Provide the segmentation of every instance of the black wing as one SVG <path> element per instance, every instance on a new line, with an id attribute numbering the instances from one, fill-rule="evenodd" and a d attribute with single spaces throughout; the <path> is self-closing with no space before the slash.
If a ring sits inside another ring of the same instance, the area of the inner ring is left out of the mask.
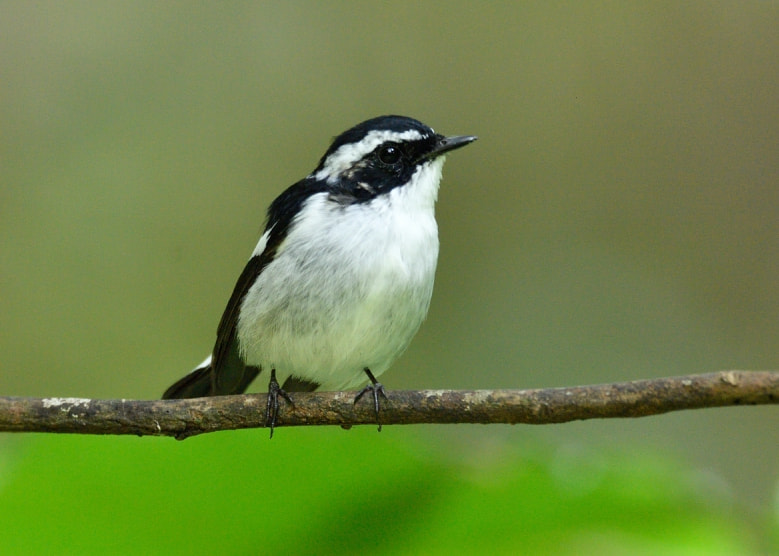
<path id="1" fill-rule="evenodd" d="M 217 337 L 212 356 L 212 375 L 214 395 L 235 394 L 243 392 L 251 380 L 259 373 L 259 369 L 252 368 L 253 376 L 247 381 L 244 377 L 248 368 L 240 356 L 238 348 L 238 340 L 236 334 L 236 328 L 242 301 L 264 268 L 272 261 L 278 246 L 278 241 L 271 245 L 271 235 L 262 253 L 251 257 L 238 279 L 219 324 L 217 331 Z"/>
<path id="2" fill-rule="evenodd" d="M 213 352 L 212 365 L 213 395 L 234 394 L 243 392 L 251 381 L 261 370 L 254 367 L 247 367 L 239 353 L 236 329 L 242 301 L 260 274 L 275 258 L 277 251 L 305 200 L 314 194 L 326 190 L 322 183 L 309 176 L 290 187 L 274 200 L 268 211 L 268 223 L 265 230 L 268 236 L 264 250 L 250 259 L 238 279 L 217 329 L 217 337 Z"/>

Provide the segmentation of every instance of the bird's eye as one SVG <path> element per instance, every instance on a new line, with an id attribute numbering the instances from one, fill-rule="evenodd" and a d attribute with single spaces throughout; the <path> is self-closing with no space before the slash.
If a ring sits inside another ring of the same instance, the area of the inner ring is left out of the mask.
<path id="1" fill-rule="evenodd" d="M 393 165 L 397 163 L 400 159 L 402 154 L 400 148 L 396 145 L 385 145 L 379 148 L 378 154 L 379 160 L 383 163 L 387 165 Z"/>

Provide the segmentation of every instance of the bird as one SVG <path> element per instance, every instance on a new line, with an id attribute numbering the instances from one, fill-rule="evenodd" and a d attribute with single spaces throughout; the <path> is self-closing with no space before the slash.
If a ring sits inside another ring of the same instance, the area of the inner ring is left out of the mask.
<path id="1" fill-rule="evenodd" d="M 432 295 L 439 248 L 435 207 L 446 154 L 474 142 L 477 136 L 443 136 L 414 118 L 387 114 L 364 121 L 336 136 L 311 174 L 286 189 L 268 207 L 264 231 L 238 279 L 217 328 L 215 347 L 202 363 L 163 392 L 163 400 L 241 394 L 262 371 L 270 373 L 265 421 L 272 437 L 279 410 L 279 397 L 294 406 L 289 392 L 348 390 L 369 382 L 354 398 L 355 405 L 367 392 L 372 395 L 376 420 L 381 431 L 379 398 L 387 398 L 383 385 L 377 379 L 406 349 L 427 315 Z"/>

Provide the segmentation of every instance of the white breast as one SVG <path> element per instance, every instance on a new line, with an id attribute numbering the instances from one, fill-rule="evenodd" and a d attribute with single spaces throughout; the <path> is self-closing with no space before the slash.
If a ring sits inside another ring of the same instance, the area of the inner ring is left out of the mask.
<path id="1" fill-rule="evenodd" d="M 369 368 L 378 377 L 406 348 L 426 315 L 432 293 L 438 250 L 437 227 L 434 216 L 434 206 L 444 161 L 442 157 L 420 167 L 408 185 L 398 188 L 367 203 L 342 205 L 330 200 L 325 192 L 316 194 L 306 201 L 277 252 L 276 258 L 267 266 L 244 298 L 237 328 L 240 350 L 247 364 L 276 369 L 280 384 L 290 375 L 319 383 L 323 391 L 353 388 L 365 382 L 364 367 Z"/>

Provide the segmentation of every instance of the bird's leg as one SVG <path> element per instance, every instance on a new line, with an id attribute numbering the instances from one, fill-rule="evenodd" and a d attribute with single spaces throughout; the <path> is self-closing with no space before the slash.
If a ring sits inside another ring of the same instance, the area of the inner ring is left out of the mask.
<path id="1" fill-rule="evenodd" d="M 270 438 L 272 438 L 274 429 L 276 425 L 279 408 L 279 396 L 285 399 L 290 405 L 294 406 L 294 403 L 287 393 L 280 386 L 275 375 L 275 369 L 271 369 L 271 376 L 268 391 L 266 415 L 266 427 L 270 427 Z"/>
<path id="2" fill-rule="evenodd" d="M 382 427 L 380 420 L 380 407 L 379 396 L 381 395 L 383 398 L 388 399 L 384 388 L 382 384 L 378 382 L 368 367 L 363 369 L 371 383 L 359 391 L 354 400 L 354 404 L 356 404 L 366 392 L 372 392 L 372 398 L 373 396 L 375 414 L 379 432 L 381 431 Z"/>

